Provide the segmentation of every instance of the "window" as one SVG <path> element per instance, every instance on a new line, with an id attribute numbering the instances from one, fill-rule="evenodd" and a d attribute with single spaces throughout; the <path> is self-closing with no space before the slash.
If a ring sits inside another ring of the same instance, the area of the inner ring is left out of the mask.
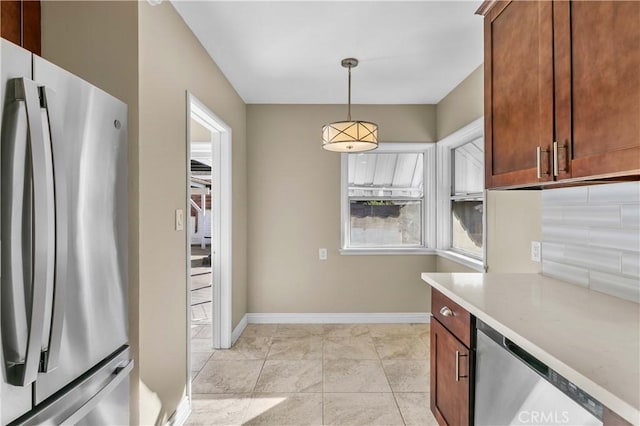
<path id="1" fill-rule="evenodd" d="M 484 154 L 482 137 L 452 149 L 451 156 L 451 248 L 456 251 L 482 260 L 483 252 L 483 196 L 484 176 L 483 158 Z"/>
<path id="2" fill-rule="evenodd" d="M 343 154 L 342 187 L 342 252 L 346 254 L 350 253 L 418 253 L 434 247 L 435 237 L 433 230 L 428 229 L 435 215 L 435 197 L 433 173 L 435 156 L 433 144 L 401 143 L 380 144 L 376 151 L 363 153 Z"/>
<path id="3" fill-rule="evenodd" d="M 479 119 L 438 143 L 438 162 L 439 166 L 438 181 L 438 253 L 473 268 L 482 270 L 484 266 L 484 155 L 483 120 Z"/>

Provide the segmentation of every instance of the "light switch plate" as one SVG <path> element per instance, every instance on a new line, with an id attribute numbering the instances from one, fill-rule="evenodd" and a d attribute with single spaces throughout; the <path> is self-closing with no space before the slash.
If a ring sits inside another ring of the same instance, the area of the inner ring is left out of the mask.
<path id="1" fill-rule="evenodd" d="M 531 241 L 531 260 L 535 262 L 541 262 L 541 243 L 538 241 Z"/>
<path id="2" fill-rule="evenodd" d="M 184 227 L 184 217 L 183 210 L 181 209 L 176 209 L 175 214 L 175 230 L 178 231 L 182 231 Z"/>
<path id="3" fill-rule="evenodd" d="M 326 248 L 320 248 L 319 251 L 319 259 L 322 260 L 327 260 L 328 253 Z"/>

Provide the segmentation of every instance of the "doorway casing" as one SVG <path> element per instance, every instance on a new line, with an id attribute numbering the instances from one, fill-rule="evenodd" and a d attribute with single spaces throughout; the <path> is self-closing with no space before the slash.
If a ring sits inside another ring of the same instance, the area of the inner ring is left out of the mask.
<path id="1" fill-rule="evenodd" d="M 187 128 L 186 143 L 187 183 L 187 196 L 185 200 L 185 212 L 190 212 L 191 142 L 191 124 L 192 119 L 212 132 L 212 155 L 213 159 L 211 192 L 212 202 L 212 228 L 211 250 L 212 260 L 212 344 L 215 349 L 225 349 L 231 347 L 232 321 L 232 146 L 232 131 L 230 127 L 192 94 L 187 91 Z M 190 274 L 191 232 L 189 228 L 185 233 L 187 274 L 186 273 L 187 303 L 187 344 L 190 345 L 191 337 L 191 309 Z M 187 350 L 187 374 L 190 379 L 191 350 Z M 188 394 L 192 393 L 189 379 L 188 384 Z"/>

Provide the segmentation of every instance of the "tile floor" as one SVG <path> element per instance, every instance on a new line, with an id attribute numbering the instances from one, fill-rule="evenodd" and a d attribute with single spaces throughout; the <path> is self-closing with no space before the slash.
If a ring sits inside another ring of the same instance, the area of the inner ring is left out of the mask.
<path id="1" fill-rule="evenodd" d="M 192 358 L 193 382 L 193 411 L 186 424 L 193 425 L 350 425 L 437 425 L 429 409 L 429 324 L 365 324 L 299 325 L 295 324 L 267 325 L 250 324 L 232 349 L 211 352 L 203 335 L 209 327 L 195 330 Z"/>

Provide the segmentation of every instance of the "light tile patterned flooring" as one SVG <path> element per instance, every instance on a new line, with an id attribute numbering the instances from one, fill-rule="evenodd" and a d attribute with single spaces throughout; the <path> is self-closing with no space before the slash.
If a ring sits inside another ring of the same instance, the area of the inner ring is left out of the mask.
<path id="1" fill-rule="evenodd" d="M 304 324 L 259 325 L 250 324 L 232 349 L 211 352 L 208 348 L 207 329 L 195 329 L 192 349 L 193 393 L 192 413 L 186 424 L 192 425 L 341 425 L 424 425 L 429 426 L 437 424 L 429 409 L 429 324 Z"/>

